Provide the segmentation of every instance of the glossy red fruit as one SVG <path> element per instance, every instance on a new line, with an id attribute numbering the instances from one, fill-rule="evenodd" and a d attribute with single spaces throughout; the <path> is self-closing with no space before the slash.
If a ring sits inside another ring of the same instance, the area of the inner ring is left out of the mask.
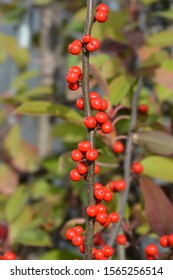
<path id="1" fill-rule="evenodd" d="M 115 190 L 118 191 L 122 191 L 126 188 L 126 184 L 125 180 L 121 179 L 120 179 L 116 181 L 115 182 Z"/>
<path id="2" fill-rule="evenodd" d="M 91 42 L 87 44 L 86 49 L 90 52 L 94 52 L 96 50 L 96 46 L 92 43 Z"/>
<path id="3" fill-rule="evenodd" d="M 87 166 L 87 164 L 83 162 L 79 162 L 76 167 L 77 171 L 82 175 L 86 174 L 88 169 Z"/>
<path id="4" fill-rule="evenodd" d="M 104 224 L 107 222 L 108 216 L 106 213 L 102 213 L 98 212 L 96 216 L 96 219 L 99 223 Z"/>
<path id="5" fill-rule="evenodd" d="M 79 45 L 82 49 L 82 42 L 78 39 L 77 39 L 73 41 L 72 45 L 73 43 Z"/>
<path id="6" fill-rule="evenodd" d="M 75 181 L 76 182 L 80 180 L 81 178 L 81 176 L 77 170 L 78 169 L 72 169 L 70 173 L 70 176 L 71 180 Z"/>
<path id="7" fill-rule="evenodd" d="M 80 67 L 76 66 L 71 66 L 73 67 L 70 67 L 69 71 L 72 71 L 78 74 L 79 77 L 82 73 L 82 71 Z"/>
<path id="8" fill-rule="evenodd" d="M 148 244 L 150 245 L 146 246 L 145 251 L 146 254 L 150 256 L 154 256 L 153 257 L 157 255 L 158 253 L 158 249 L 156 245 L 154 244 Z"/>
<path id="9" fill-rule="evenodd" d="M 161 246 L 164 247 L 168 247 L 169 246 L 168 235 L 163 235 L 162 238 L 161 236 L 159 241 Z"/>
<path id="10" fill-rule="evenodd" d="M 92 38 L 91 42 L 89 43 L 94 45 L 96 50 L 100 48 L 100 43 L 98 39 L 96 38 Z"/>
<path id="11" fill-rule="evenodd" d="M 78 161 L 82 160 L 83 156 L 83 154 L 78 150 L 73 150 L 71 154 L 71 159 L 74 161 Z"/>
<path id="12" fill-rule="evenodd" d="M 91 149 L 91 143 L 88 141 L 83 141 L 79 142 L 78 146 L 78 150 L 84 153 Z"/>
<path id="13" fill-rule="evenodd" d="M 96 205 L 96 207 L 99 213 L 106 213 L 106 207 L 102 204 L 100 203 Z"/>
<path id="14" fill-rule="evenodd" d="M 101 225 L 104 227 L 108 227 L 111 222 L 110 217 L 108 215 L 107 220 L 106 222 Z"/>
<path id="15" fill-rule="evenodd" d="M 94 241 L 93 239 L 94 245 L 95 245 L 99 246 L 103 244 L 104 242 L 101 236 L 100 232 L 96 233 L 94 236 Z"/>
<path id="16" fill-rule="evenodd" d="M 79 251 L 82 253 L 84 253 L 85 249 L 84 243 L 79 246 Z"/>
<path id="17" fill-rule="evenodd" d="M 73 229 L 75 228 L 68 228 L 66 232 L 66 236 L 65 234 L 66 238 L 66 239 L 71 240 L 72 240 L 72 238 L 78 233 Z"/>
<path id="18" fill-rule="evenodd" d="M 91 100 L 96 98 L 99 99 L 100 99 L 100 95 L 96 92 L 90 92 L 89 94 L 90 100 L 91 102 Z"/>
<path id="19" fill-rule="evenodd" d="M 102 106 L 102 103 L 100 98 L 94 98 L 96 99 L 92 99 L 90 103 L 91 103 L 91 108 L 94 110 L 100 110 Z"/>
<path id="20" fill-rule="evenodd" d="M 78 80 L 78 74 L 77 73 L 73 71 L 69 71 L 66 76 L 66 80 L 68 83 L 72 83 L 73 84 L 77 82 Z"/>
<path id="21" fill-rule="evenodd" d="M 139 162 L 134 162 L 132 165 L 132 171 L 137 174 L 141 174 L 143 170 L 143 167 L 141 163 Z"/>
<path id="22" fill-rule="evenodd" d="M 81 47 L 77 44 L 73 42 L 74 43 L 69 44 L 68 49 L 69 53 L 73 54 L 71 55 L 76 55 L 80 54 L 81 50 Z"/>
<path id="23" fill-rule="evenodd" d="M 68 84 L 68 88 L 73 91 L 77 90 L 79 88 L 79 84 L 77 82 L 75 83 L 70 83 Z"/>
<path id="24" fill-rule="evenodd" d="M 3 259 L 6 260 L 16 260 L 16 256 L 13 252 L 9 251 L 5 253 L 4 252 Z"/>
<path id="25" fill-rule="evenodd" d="M 98 153 L 96 149 L 91 149 L 87 151 L 85 156 L 88 161 L 95 161 L 97 159 L 98 155 Z"/>
<path id="26" fill-rule="evenodd" d="M 104 111 L 108 108 L 108 103 L 105 99 L 101 99 L 102 105 L 101 109 L 99 110 Z"/>
<path id="27" fill-rule="evenodd" d="M 110 12 L 109 11 L 109 7 L 105 4 L 99 4 L 96 8 L 96 12 L 100 11 L 104 11 L 106 13 Z"/>
<path id="28" fill-rule="evenodd" d="M 74 229 L 75 230 L 77 234 L 79 234 L 83 233 L 83 228 L 80 226 L 75 226 Z"/>
<path id="29" fill-rule="evenodd" d="M 101 129 L 103 133 L 108 134 L 111 132 L 112 132 L 113 128 L 112 123 L 108 121 L 106 122 L 102 125 Z"/>
<path id="30" fill-rule="evenodd" d="M 102 252 L 103 252 L 105 257 L 109 257 L 113 256 L 114 251 L 112 247 L 110 246 L 105 246 L 102 248 Z"/>
<path id="31" fill-rule="evenodd" d="M 95 190 L 99 189 L 103 187 L 102 184 L 101 184 L 97 182 L 95 182 L 94 185 L 94 190 Z"/>
<path id="32" fill-rule="evenodd" d="M 100 166 L 97 164 L 95 164 L 94 173 L 96 176 L 100 171 Z"/>
<path id="33" fill-rule="evenodd" d="M 145 114 L 148 112 L 148 106 L 145 104 L 140 104 L 138 109 L 140 113 Z"/>
<path id="34" fill-rule="evenodd" d="M 87 207 L 86 212 L 89 217 L 95 217 L 97 215 L 98 211 L 96 206 L 95 205 L 91 205 Z"/>
<path id="35" fill-rule="evenodd" d="M 95 116 L 96 121 L 100 124 L 105 124 L 103 123 L 107 122 L 108 118 L 108 115 L 106 113 L 102 112 L 98 112 Z"/>
<path id="36" fill-rule="evenodd" d="M 119 221 L 119 214 L 116 212 L 111 212 L 109 215 L 110 219 L 112 223 L 115 223 Z"/>
<path id="37" fill-rule="evenodd" d="M 109 186 L 108 184 L 109 189 L 113 192 L 116 192 L 116 181 L 113 181 L 109 182 Z"/>
<path id="38" fill-rule="evenodd" d="M 168 240 L 169 246 L 173 247 L 173 234 L 171 234 L 168 236 Z"/>
<path id="39" fill-rule="evenodd" d="M 76 107 L 80 110 L 84 110 L 84 101 L 82 97 L 80 98 L 78 98 L 76 102 Z"/>
<path id="40" fill-rule="evenodd" d="M 88 116 L 84 118 L 84 123 L 87 128 L 92 129 L 96 127 L 97 123 L 95 118 L 91 116 Z"/>
<path id="41" fill-rule="evenodd" d="M 118 154 L 123 152 L 124 150 L 124 144 L 120 141 L 118 141 L 114 143 L 113 147 L 113 151 L 116 153 L 118 153 Z"/>
<path id="42" fill-rule="evenodd" d="M 104 258 L 104 252 L 103 254 L 102 250 L 96 250 L 94 254 L 95 258 L 99 260 L 100 260 Z"/>
<path id="43" fill-rule="evenodd" d="M 82 41 L 87 44 L 90 43 L 90 42 L 92 38 L 90 34 L 86 34 L 82 37 Z"/>
<path id="44" fill-rule="evenodd" d="M 109 202 L 112 200 L 113 196 L 112 192 L 108 190 L 106 192 L 105 190 L 104 199 L 103 197 L 104 201 Z"/>
<path id="45" fill-rule="evenodd" d="M 101 189 L 97 189 L 94 191 L 94 195 L 96 199 L 100 200 L 104 199 L 105 191 L 104 192 L 103 188 L 99 188 Z"/>
<path id="46" fill-rule="evenodd" d="M 107 21 L 108 17 L 108 14 L 106 12 L 102 11 L 97 11 L 99 12 L 96 12 L 95 18 L 97 22 L 103 23 Z"/>
<path id="47" fill-rule="evenodd" d="M 78 234 L 74 236 L 72 240 L 72 244 L 75 246 L 79 246 L 83 244 L 84 240 L 84 237 Z"/>
<path id="48" fill-rule="evenodd" d="M 116 241 L 119 245 L 125 245 L 127 241 L 126 236 L 122 234 L 118 235 L 117 234 Z"/>

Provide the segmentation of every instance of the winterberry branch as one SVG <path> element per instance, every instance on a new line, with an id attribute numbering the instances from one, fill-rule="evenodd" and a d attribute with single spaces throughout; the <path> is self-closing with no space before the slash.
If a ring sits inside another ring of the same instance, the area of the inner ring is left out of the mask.
<path id="1" fill-rule="evenodd" d="M 137 88 L 136 91 L 133 96 L 131 118 L 129 130 L 127 138 L 125 154 L 124 167 L 124 179 L 126 183 L 126 187 L 123 194 L 122 195 L 118 211 L 120 217 L 119 222 L 112 226 L 112 232 L 110 237 L 108 241 L 108 245 L 111 246 L 114 244 L 115 240 L 121 226 L 124 216 L 125 206 L 127 202 L 130 188 L 131 176 L 131 168 L 132 148 L 132 137 L 135 127 L 137 117 L 138 107 L 138 101 L 141 89 L 142 89 L 143 83 L 142 78 L 141 76 L 138 80 Z"/>

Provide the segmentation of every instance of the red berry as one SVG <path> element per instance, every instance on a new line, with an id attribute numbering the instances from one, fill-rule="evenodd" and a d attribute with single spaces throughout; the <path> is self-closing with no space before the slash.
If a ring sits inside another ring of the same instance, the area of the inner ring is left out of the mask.
<path id="1" fill-rule="evenodd" d="M 96 206 L 95 205 L 91 205 L 87 207 L 86 212 L 89 217 L 95 217 L 96 216 L 98 211 Z"/>
<path id="2" fill-rule="evenodd" d="M 126 236 L 122 234 L 118 235 L 117 234 L 116 241 L 119 245 L 125 245 L 127 241 Z"/>
<path id="3" fill-rule="evenodd" d="M 169 246 L 168 235 L 163 235 L 160 239 L 159 241 L 161 246 L 164 247 L 168 247 Z"/>
<path id="4" fill-rule="evenodd" d="M 103 197 L 104 201 L 108 202 L 112 200 L 113 196 L 111 191 L 107 190 L 106 192 L 105 190 L 104 199 Z"/>
<path id="5" fill-rule="evenodd" d="M 147 255 L 146 258 L 148 260 L 154 260 L 155 258 L 151 256 Z"/>
<path id="6" fill-rule="evenodd" d="M 69 71 L 66 76 L 66 80 L 68 83 L 72 83 L 73 84 L 77 82 L 78 80 L 78 74 L 73 71 Z"/>
<path id="7" fill-rule="evenodd" d="M 13 252 L 7 251 L 9 252 L 4 253 L 3 258 L 5 260 L 16 260 L 16 256 Z"/>
<path id="8" fill-rule="evenodd" d="M 78 74 L 79 77 L 82 73 L 81 68 L 77 66 L 73 66 L 71 67 L 70 67 L 69 71 L 72 71 Z"/>
<path id="9" fill-rule="evenodd" d="M 96 21 L 97 21 L 101 23 L 102 23 L 106 22 L 108 18 L 108 14 L 106 12 L 102 11 L 98 11 L 98 13 L 97 11 L 95 17 Z"/>
<path id="10" fill-rule="evenodd" d="M 108 227 L 111 221 L 109 216 L 108 215 L 106 223 L 103 223 L 102 226 L 104 227 Z"/>
<path id="11" fill-rule="evenodd" d="M 98 39 L 96 38 L 92 38 L 91 42 L 89 43 L 94 45 L 96 50 L 100 48 L 100 43 Z"/>
<path id="12" fill-rule="evenodd" d="M 92 129 L 96 127 L 97 123 L 94 117 L 90 116 L 88 116 L 84 118 L 84 123 L 87 128 Z"/>
<path id="13" fill-rule="evenodd" d="M 85 249 L 84 243 L 80 245 L 79 248 L 80 252 L 83 253 L 84 253 Z"/>
<path id="14" fill-rule="evenodd" d="M 0 260 L 4 260 L 4 258 L 1 254 L 0 256 Z"/>
<path id="15" fill-rule="evenodd" d="M 71 169 L 70 176 L 71 180 L 75 181 L 76 182 L 80 180 L 81 178 L 81 176 L 77 170 L 78 169 L 73 169 L 72 171 Z"/>
<path id="16" fill-rule="evenodd" d="M 68 86 L 69 89 L 73 91 L 77 90 L 79 88 L 79 84 L 77 83 L 69 83 Z"/>
<path id="17" fill-rule="evenodd" d="M 169 246 L 173 247 L 173 234 L 172 234 L 168 236 L 168 240 Z"/>
<path id="18" fill-rule="evenodd" d="M 103 133 L 108 134 L 111 132 L 112 132 L 113 129 L 112 124 L 113 123 L 106 121 L 108 122 L 106 122 L 102 125 L 101 129 Z"/>
<path id="19" fill-rule="evenodd" d="M 96 207 L 99 213 L 106 213 L 106 207 L 102 204 L 100 203 L 96 205 Z"/>
<path id="20" fill-rule="evenodd" d="M 78 39 L 77 39 L 73 41 L 73 43 L 79 45 L 82 49 L 82 42 Z"/>
<path id="21" fill-rule="evenodd" d="M 90 34 L 86 34 L 82 37 L 82 41 L 87 44 L 90 43 L 90 42 L 92 38 Z"/>
<path id="22" fill-rule="evenodd" d="M 122 153 L 124 150 L 124 146 L 122 142 L 118 141 L 114 143 L 113 147 L 113 151 L 116 153 Z"/>
<path id="23" fill-rule="evenodd" d="M 84 108 L 84 103 L 83 98 L 78 98 L 76 102 L 76 106 L 79 110 L 83 110 Z"/>
<path id="24" fill-rule="evenodd" d="M 74 236 L 72 240 L 72 244 L 75 246 L 79 246 L 83 244 L 84 240 L 84 237 L 78 234 Z"/>
<path id="25" fill-rule="evenodd" d="M 98 155 L 98 153 L 96 149 L 91 149 L 87 151 L 85 156 L 88 161 L 95 161 L 97 159 Z"/>
<path id="26" fill-rule="evenodd" d="M 115 212 L 111 212 L 109 215 L 110 219 L 112 223 L 115 223 L 119 221 L 119 214 Z"/>
<path id="27" fill-rule="evenodd" d="M 100 260 L 104 258 L 104 252 L 103 254 L 102 250 L 96 250 L 94 254 L 95 258 L 99 260 Z"/>
<path id="28" fill-rule="evenodd" d="M 95 245 L 98 245 L 99 246 L 103 244 L 104 242 L 101 236 L 100 232 L 96 233 L 94 236 L 94 240 L 93 240 Z"/>
<path id="29" fill-rule="evenodd" d="M 80 226 L 75 226 L 74 229 L 75 230 L 77 234 L 81 234 L 83 232 L 83 228 Z"/>
<path id="30" fill-rule="evenodd" d="M 86 49 L 90 52 L 94 52 L 96 50 L 96 46 L 92 43 L 91 42 L 87 44 Z"/>
<path id="31" fill-rule="evenodd" d="M 73 150 L 71 154 L 71 159 L 74 161 L 79 161 L 83 158 L 83 154 L 78 150 Z"/>
<path id="32" fill-rule="evenodd" d="M 96 176 L 100 171 L 100 168 L 98 164 L 95 164 L 95 167 L 94 172 Z"/>
<path id="33" fill-rule="evenodd" d="M 154 256 L 153 257 L 157 255 L 158 253 L 158 249 L 156 245 L 154 244 L 148 244 L 150 245 L 146 246 L 145 251 L 146 254 L 150 256 Z"/>
<path id="34" fill-rule="evenodd" d="M 92 109 L 96 110 L 100 110 L 102 106 L 102 103 L 100 98 L 96 98 L 91 100 L 91 105 Z"/>
<path id="35" fill-rule="evenodd" d="M 88 169 L 87 166 L 87 164 L 83 162 L 79 162 L 76 167 L 77 171 L 82 175 L 86 174 Z"/>
<path id="36" fill-rule="evenodd" d="M 142 173 L 143 169 L 143 165 L 142 167 L 141 163 L 137 162 L 134 162 L 132 165 L 132 171 L 137 174 L 138 174 Z"/>
<path id="37" fill-rule="evenodd" d="M 98 112 L 95 116 L 96 121 L 101 124 L 105 124 L 103 123 L 107 122 L 108 118 L 107 114 L 103 112 Z"/>
<path id="38" fill-rule="evenodd" d="M 115 182 L 115 190 L 118 191 L 122 191 L 126 188 L 126 184 L 125 180 L 121 179 L 120 179 L 116 181 Z"/>
<path id="39" fill-rule="evenodd" d="M 116 192 L 116 181 L 111 181 L 108 186 L 109 188 L 112 192 Z"/>
<path id="40" fill-rule="evenodd" d="M 138 106 L 140 107 L 138 108 L 140 113 L 146 114 L 148 111 L 148 106 L 146 104 L 142 104 Z"/>
<path id="41" fill-rule="evenodd" d="M 102 213 L 98 212 L 96 216 L 96 219 L 99 223 L 104 224 L 107 222 L 108 216 L 106 213 Z"/>
<path id="42" fill-rule="evenodd" d="M 66 236 L 65 234 L 66 238 L 66 239 L 71 240 L 72 240 L 72 238 L 78 233 L 72 228 L 68 228 L 66 232 Z"/>
<path id="43" fill-rule="evenodd" d="M 96 98 L 97 99 L 101 98 L 100 97 L 100 95 L 96 92 L 90 92 L 89 94 L 90 100 L 91 102 L 91 100 Z"/>
<path id="44" fill-rule="evenodd" d="M 110 12 L 109 11 L 109 7 L 105 4 L 99 4 L 96 8 L 96 12 L 100 11 L 104 11 L 106 13 Z"/>
<path id="45" fill-rule="evenodd" d="M 102 184 L 101 184 L 97 182 L 95 183 L 94 184 L 94 190 L 95 190 L 99 189 L 103 187 Z"/>
<path id="46" fill-rule="evenodd" d="M 98 189 L 94 191 L 94 195 L 96 199 L 101 200 L 104 198 L 105 192 L 103 189 L 104 188 L 99 188 L 101 189 Z"/>
<path id="47" fill-rule="evenodd" d="M 81 47 L 77 44 L 73 42 L 74 43 L 69 44 L 68 49 L 69 53 L 71 53 L 73 55 L 78 55 L 81 51 Z"/>
<path id="48" fill-rule="evenodd" d="M 110 246 L 105 246 L 102 248 L 102 252 L 103 252 L 105 257 L 111 257 L 113 255 L 114 251 L 112 247 Z"/>
<path id="49" fill-rule="evenodd" d="M 105 99 L 101 99 L 102 105 L 101 109 L 99 110 L 104 111 L 108 108 L 108 103 Z"/>
<path id="50" fill-rule="evenodd" d="M 78 150 L 84 153 L 91 149 L 91 143 L 88 141 L 83 141 L 79 142 L 78 146 Z"/>

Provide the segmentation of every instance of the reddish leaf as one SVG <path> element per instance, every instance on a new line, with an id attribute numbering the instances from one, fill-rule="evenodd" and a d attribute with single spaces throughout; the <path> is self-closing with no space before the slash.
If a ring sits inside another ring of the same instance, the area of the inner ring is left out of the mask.
<path id="1" fill-rule="evenodd" d="M 141 190 L 143 194 L 145 203 L 146 215 L 148 222 L 150 225 L 152 230 L 159 235 L 168 234 L 172 233 L 173 231 L 173 206 L 160 187 L 153 182 L 150 178 L 145 176 L 141 176 L 140 179 L 140 184 Z"/>

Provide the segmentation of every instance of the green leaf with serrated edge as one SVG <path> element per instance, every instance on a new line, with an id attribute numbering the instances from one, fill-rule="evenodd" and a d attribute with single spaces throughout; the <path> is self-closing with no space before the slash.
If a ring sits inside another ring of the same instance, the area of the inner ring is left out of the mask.
<path id="1" fill-rule="evenodd" d="M 151 46 L 163 47 L 172 46 L 173 44 L 173 40 L 172 31 L 168 30 L 167 31 L 163 31 L 156 33 L 155 34 L 148 37 L 147 40 L 147 44 Z"/>
<path id="2" fill-rule="evenodd" d="M 141 161 L 141 163 L 143 166 L 144 167 L 143 174 L 169 182 L 173 182 L 173 160 L 165 157 L 157 156 L 149 156 Z"/>
<path id="3" fill-rule="evenodd" d="M 116 105 L 127 95 L 130 90 L 132 85 L 134 82 L 134 80 L 127 77 L 128 76 L 122 75 L 121 75 L 112 80 L 110 84 L 109 85 L 109 91 L 110 101 L 111 105 Z"/>
<path id="4" fill-rule="evenodd" d="M 17 242 L 24 245 L 40 247 L 46 247 L 44 246 L 50 247 L 52 246 L 52 242 L 50 236 L 44 231 L 40 229 L 35 229 L 31 230 L 21 231 L 18 235 L 16 241 Z"/>
<path id="5" fill-rule="evenodd" d="M 158 131 L 142 131 L 133 135 L 133 139 L 134 143 L 145 146 L 151 151 L 154 153 L 162 155 L 169 155 L 173 154 L 173 137 L 170 135 L 164 132 Z"/>
<path id="6" fill-rule="evenodd" d="M 71 253 L 71 252 L 63 250 L 59 250 L 55 249 L 54 250 L 48 251 L 42 255 L 41 255 L 39 259 L 42 260 L 69 260 L 80 259 L 79 256 L 79 255 Z"/>
<path id="7" fill-rule="evenodd" d="M 29 197 L 29 191 L 27 187 L 25 186 L 20 186 L 9 199 L 6 206 L 5 210 L 5 214 L 7 221 L 11 222 L 12 221 L 19 215 L 26 203 Z"/>
<path id="8" fill-rule="evenodd" d="M 80 125 L 83 125 L 83 119 L 75 110 L 71 109 L 70 108 L 63 105 L 50 103 L 51 102 L 39 101 L 30 101 L 32 102 L 27 102 L 18 107 L 15 111 L 14 114 L 34 115 L 50 115 L 54 116 L 67 120 L 72 123 L 76 123 Z"/>

